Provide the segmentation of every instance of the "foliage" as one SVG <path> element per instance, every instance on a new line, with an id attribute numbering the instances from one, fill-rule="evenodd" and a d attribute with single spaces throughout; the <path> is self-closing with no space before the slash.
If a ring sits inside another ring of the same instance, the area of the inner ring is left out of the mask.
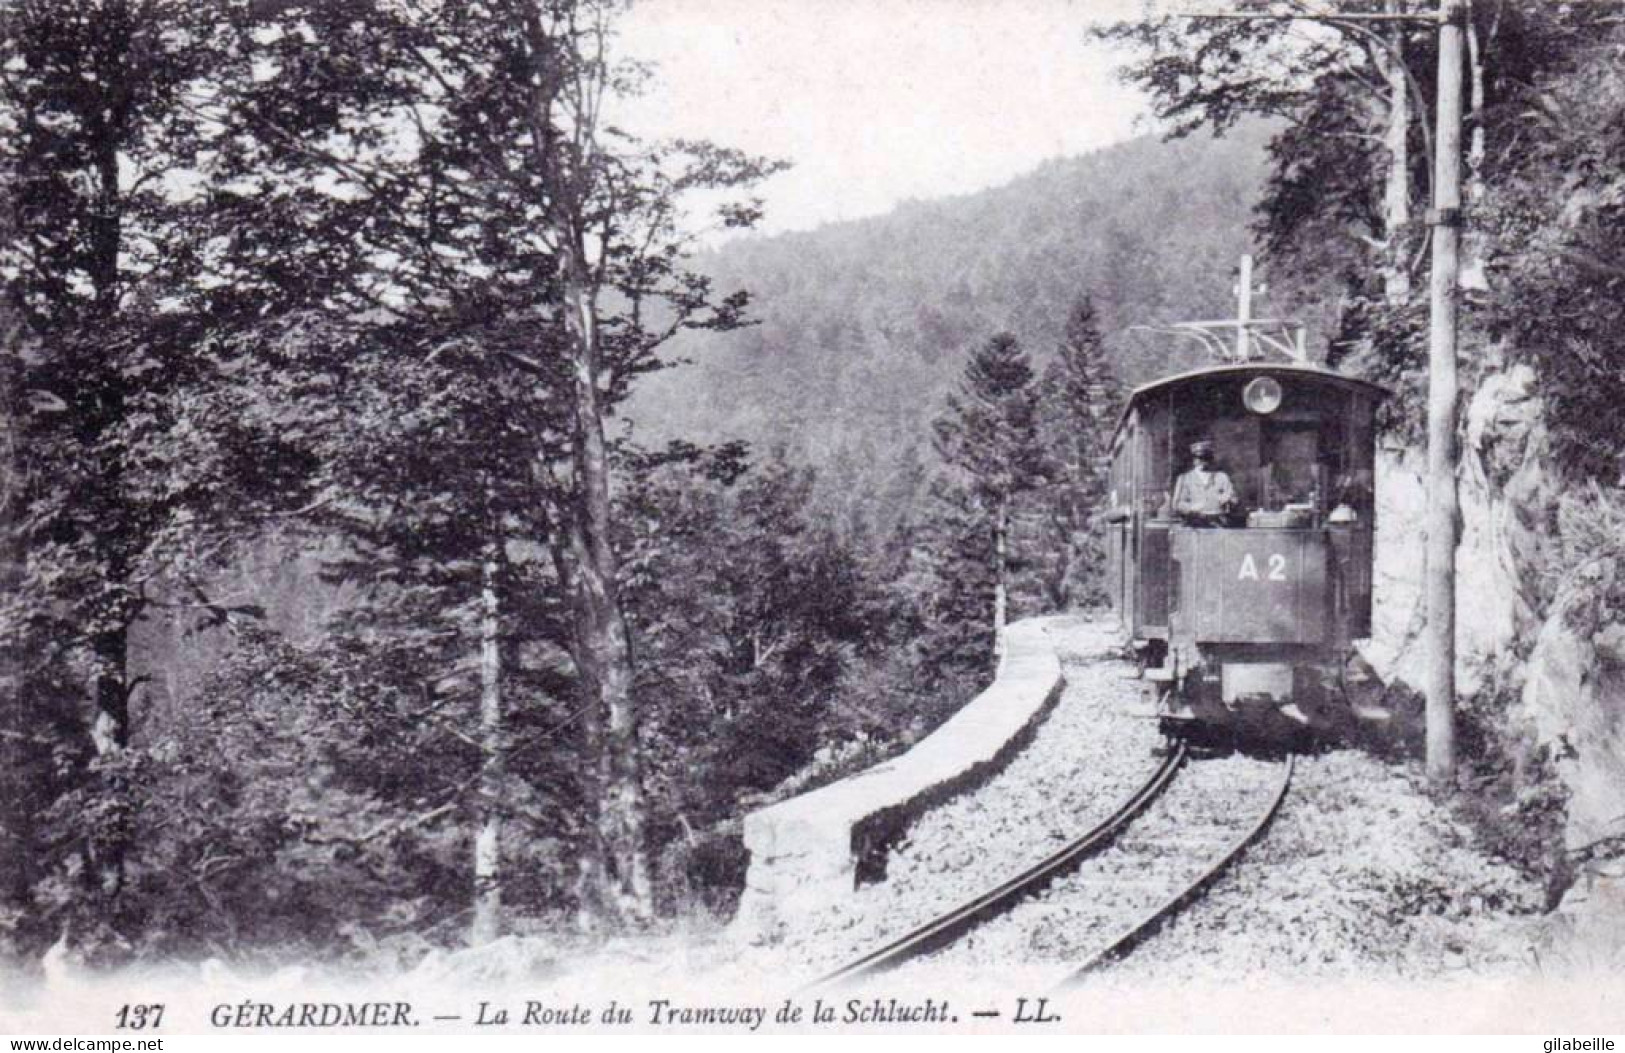
<path id="1" fill-rule="evenodd" d="M 1546 567 L 1545 595 L 1556 598 L 1565 587 L 1578 586 L 1590 595 L 1590 602 L 1572 605 L 1570 615 L 1579 623 L 1582 611 L 1591 624 L 1569 626 L 1588 635 L 1600 627 L 1625 625 L 1625 574 L 1619 573 L 1625 566 L 1625 497 L 1616 489 L 1607 491 L 1593 480 L 1560 496 L 1557 511 L 1557 550 L 1550 565 Z"/>
<path id="2" fill-rule="evenodd" d="M 958 392 L 948 395 L 943 413 L 933 422 L 934 447 L 946 470 L 933 484 L 936 515 L 929 524 L 938 595 L 929 615 L 933 623 L 930 665 L 987 670 L 995 634 L 1003 631 L 1004 604 L 1011 577 L 1012 519 L 1019 500 L 1043 487 L 1055 470 L 1053 452 L 1039 441 L 1039 390 L 1031 364 L 1012 334 L 998 333 L 968 357 Z"/>
<path id="3" fill-rule="evenodd" d="M 1286 20 L 1212 21 L 1165 18 L 1117 25 L 1103 35 L 1137 49 L 1124 76 L 1150 90 L 1158 113 L 1180 134 L 1205 126 L 1222 131 L 1249 113 L 1286 119 L 1270 143 L 1270 171 L 1255 227 L 1274 273 L 1289 280 L 1278 290 L 1333 326 L 1330 360 L 1395 387 L 1401 396 L 1384 408 L 1387 425 L 1403 437 L 1420 433 L 1425 325 L 1422 303 L 1386 303 L 1378 282 L 1379 252 L 1390 251 L 1382 215 L 1382 62 L 1386 53 L 1399 54 L 1412 84 L 1411 187 L 1420 200 L 1430 186 L 1426 165 L 1431 144 L 1426 103 L 1433 90 L 1433 34 L 1419 30 L 1388 34 L 1389 52 L 1371 29 L 1335 19 L 1336 10 L 1362 10 L 1365 4 L 1338 3 L 1313 25 Z M 1609 474 L 1619 436 L 1598 427 L 1615 395 L 1608 333 L 1617 332 L 1617 271 L 1597 264 L 1610 237 L 1618 141 L 1617 26 L 1606 3 L 1550 4 L 1504 0 L 1470 5 L 1476 67 L 1467 69 L 1470 114 L 1467 166 L 1469 268 L 1483 250 L 1498 284 L 1485 296 L 1469 297 L 1463 317 L 1467 345 L 1506 340 L 1538 361 L 1561 458 L 1593 475 Z M 1401 232 L 1412 272 L 1424 258 L 1413 232 Z M 1315 310 L 1316 300 L 1338 302 L 1336 318 Z M 1268 10 L 1270 4 L 1247 2 L 1240 9 Z"/>
<path id="4" fill-rule="evenodd" d="M 907 582 L 909 601 L 916 609 L 922 635 L 911 649 L 915 676 L 926 685 L 964 702 L 991 679 L 994 669 L 995 628 L 993 618 L 994 593 L 999 584 L 996 566 L 995 537 L 988 509 L 979 504 L 969 488 L 939 477 L 931 485 L 928 517 L 920 528 L 913 580 Z"/>
<path id="5" fill-rule="evenodd" d="M 1598 578 L 1616 547 L 1617 503 L 1594 485 L 1619 480 L 1622 435 L 1614 408 L 1620 400 L 1621 269 L 1607 262 L 1622 239 L 1620 167 L 1625 90 L 1619 71 L 1622 37 L 1614 4 L 1494 0 L 1468 5 L 1469 49 L 1463 84 L 1469 107 L 1463 152 L 1466 174 L 1461 330 L 1463 387 L 1469 396 L 1481 376 L 1518 361 L 1533 364 L 1553 451 L 1552 476 L 1593 483 L 1556 503 L 1558 566 L 1519 567 L 1550 596 L 1577 571 Z M 1269 145 L 1271 170 L 1256 227 L 1273 262 L 1290 264 L 1302 288 L 1336 292 L 1341 305 L 1330 360 L 1396 389 L 1383 412 L 1389 433 L 1418 440 L 1425 382 L 1425 309 L 1416 296 L 1384 296 L 1382 246 L 1380 154 L 1371 147 L 1381 114 L 1380 57 L 1367 31 L 1329 17 L 1330 29 L 1290 31 L 1286 22 L 1166 21 L 1117 27 L 1108 34 L 1142 49 L 1128 76 L 1152 90 L 1159 112 L 1180 122 L 1177 129 L 1226 126 L 1243 113 L 1275 114 L 1288 120 Z M 1551 764 L 1518 724 L 1515 685 L 1497 685 L 1466 701 L 1460 720 L 1463 755 L 1473 759 L 1466 807 L 1494 845 L 1528 869 L 1546 871 L 1557 893 L 1569 878 L 1562 851 L 1563 792 Z M 1433 91 L 1434 34 L 1417 31 L 1389 35 L 1410 74 L 1417 102 Z M 1412 106 L 1412 193 L 1427 190 L 1428 108 Z M 1325 14 L 1365 7 L 1340 3 L 1316 9 Z"/>
<path id="6" fill-rule="evenodd" d="M 1414 119 L 1431 95 L 1431 35 L 1418 26 L 1376 25 L 1337 19 L 1338 12 L 1368 12 L 1369 4 L 1352 0 L 1285 12 L 1261 0 L 1243 0 L 1238 11 L 1303 16 L 1232 20 L 1156 17 L 1104 27 L 1102 37 L 1130 47 L 1135 57 L 1122 71 L 1123 79 L 1147 89 L 1157 113 L 1181 136 L 1203 127 L 1222 133 L 1248 117 L 1272 118 L 1267 177 L 1255 205 L 1254 232 L 1279 316 L 1300 318 L 1323 341 L 1325 359 L 1357 373 L 1387 380 L 1414 381 L 1404 356 L 1426 329 L 1415 309 L 1414 276 L 1421 261 L 1420 227 L 1408 221 L 1427 185 L 1429 132 Z M 1395 105 L 1406 105 L 1412 115 L 1400 154 L 1390 152 L 1386 133 Z M 1411 428 L 1418 400 L 1405 396 L 1386 407 L 1392 425 Z M 1402 99 L 1395 103 L 1388 72 L 1396 60 L 1403 67 Z M 1399 0 L 1384 9 L 1401 13 L 1418 5 Z M 1387 198 L 1393 180 L 1402 187 L 1399 203 Z"/>
<path id="7" fill-rule="evenodd" d="M 1076 300 L 1068 316 L 1062 344 L 1041 379 L 1039 405 L 1041 442 L 1054 461 L 1054 478 L 1044 493 L 1047 529 L 1025 547 L 1061 554 L 1042 575 L 1045 608 L 1057 610 L 1103 604 L 1106 599 L 1104 576 L 1106 553 L 1104 529 L 1100 516 L 1106 511 L 1110 443 L 1122 402 L 1122 393 L 1109 362 L 1092 300 L 1086 295 Z"/>
<path id="8" fill-rule="evenodd" d="M 1090 290 L 1113 369 L 1130 386 L 1195 358 L 1128 327 L 1228 315 L 1234 308 L 1227 277 L 1248 245 L 1247 218 L 1261 179 L 1262 127 L 1250 123 L 1222 142 L 1196 137 L 1175 144 L 1139 139 L 1082 157 L 1052 161 L 1005 186 L 950 200 L 911 202 L 884 216 L 766 239 L 738 239 L 696 260 L 722 290 L 749 283 L 759 324 L 731 334 L 694 334 L 674 342 L 673 351 L 692 362 L 649 378 L 627 406 L 643 435 L 716 442 L 742 438 L 760 449 L 784 445 L 790 456 L 819 470 L 817 502 L 839 524 L 863 522 L 881 539 L 927 506 L 926 478 L 938 467 L 930 445 L 931 421 L 957 384 L 966 357 L 995 333 L 1008 330 L 1031 352 L 1040 373 L 1058 346 L 1077 290 Z"/>
<path id="9" fill-rule="evenodd" d="M 119 753 L 129 742 L 132 703 L 143 682 L 130 671 L 129 628 L 162 600 L 154 579 L 195 561 L 197 509 L 223 482 L 204 466 L 176 481 L 162 474 L 182 392 L 209 376 L 211 362 L 195 352 L 205 323 L 188 299 L 205 277 L 194 205 L 165 181 L 188 168 L 208 134 L 207 123 L 181 105 L 188 91 L 232 51 L 212 5 L 177 0 L 109 1 L 70 6 L 42 1 L 7 5 L 0 17 L 0 164 L 5 188 L 0 267 L 6 281 L 0 372 L 8 436 L 7 584 L 21 600 L 6 604 L 0 651 L 21 657 L 8 690 L 4 727 L 20 771 L 54 771 L 37 789 L 72 789 L 85 803 L 84 838 L 48 829 L 49 797 L 24 795 L 34 812 L 19 821 L 37 877 L 56 867 L 72 868 L 81 894 L 107 903 L 119 894 L 132 814 Z"/>
<path id="10" fill-rule="evenodd" d="M 504 905 L 532 919 L 594 904 L 586 862 L 621 880 L 645 848 L 664 863 L 662 902 L 723 904 L 742 867 L 735 824 L 752 803 L 834 777 L 916 740 L 971 696 L 989 673 L 995 589 L 1012 586 L 1017 613 L 1092 602 L 1102 546 L 1093 521 L 1118 390 L 1181 360 L 1129 326 L 1230 313 L 1224 276 L 1253 233 L 1272 269 L 1271 314 L 1301 312 L 1328 332 L 1329 358 L 1398 389 L 1387 423 L 1402 435 L 1421 417 L 1423 305 L 1384 281 L 1421 260 L 1422 230 L 1386 212 L 1382 44 L 1345 23 L 1305 31 L 1277 23 L 1151 20 L 1106 32 L 1138 52 L 1129 71 L 1176 133 L 1227 131 L 1229 141 L 1138 142 L 1042 169 L 1002 189 L 784 238 L 736 241 L 696 262 L 684 195 L 723 191 L 717 224 L 747 226 L 760 211 L 747 193 L 778 165 L 703 142 L 643 143 L 596 121 L 604 96 L 641 90 L 644 74 L 599 52 L 622 5 L 612 0 L 366 0 L 329 4 L 180 0 L 18 0 L 0 11 L 0 438 L 0 954 L 32 956 L 66 932 L 91 956 L 416 954 L 457 941 L 475 891 L 469 867 L 476 827 L 501 818 Z M 1483 78 L 1470 158 L 1469 242 L 1491 277 L 1466 300 L 1466 379 L 1485 369 L 1483 350 L 1534 363 L 1559 462 L 1590 483 L 1558 508 L 1561 573 L 1618 554 L 1619 429 L 1623 187 L 1621 28 L 1607 4 L 1474 3 Z M 1483 694 L 1462 722 L 1482 828 L 1526 867 L 1552 866 L 1563 805 L 1549 766 L 1513 729 L 1511 695 Z M 1427 97 L 1432 36 L 1416 30 L 1390 38 Z M 1424 106 L 1414 107 L 1407 174 L 1415 205 L 1426 191 Z M 278 591 L 273 568 L 297 547 L 324 575 Z M 178 638 L 196 640 L 208 671 L 176 676 Z M 627 410 L 658 448 L 604 430 Z M 744 280 L 760 288 L 762 325 L 746 326 Z M 740 436 L 776 451 L 752 466 Z"/>
<path id="11" fill-rule="evenodd" d="M 7 200 L 6 408 L 31 406 L 18 439 L 21 514 L 7 517 L 9 570 L 34 601 L 7 605 L 5 652 L 45 656 L 17 666 L 39 680 L 7 686 L 6 729 L 46 728 L 79 741 L 7 736 L 19 774 L 69 758 L 59 800 L 24 794 L 16 826 L 37 868 L 8 871 L 6 891 L 55 919 L 91 914 L 136 935 L 150 886 L 123 893 L 126 844 L 184 773 L 148 763 L 150 750 L 199 700 L 167 697 L 142 741 L 132 744 L 132 632 L 154 612 L 193 612 L 198 633 L 243 633 L 264 604 L 218 600 L 209 589 L 275 523 L 290 519 L 330 556 L 328 575 L 358 604 L 332 625 L 327 643 L 395 691 L 422 692 L 446 741 L 472 733 L 470 658 L 480 643 L 474 601 L 493 580 L 502 593 L 498 648 L 508 656 L 510 731 L 534 751 L 510 767 L 507 787 L 484 785 L 483 806 L 519 809 L 539 785 L 566 808 L 563 832 L 597 801 L 579 730 L 557 722 L 552 697 L 574 693 L 597 643 L 569 604 L 593 593 L 568 586 L 585 571 L 582 504 L 608 484 L 587 478 L 578 444 L 622 398 L 675 331 L 740 325 L 744 294 L 721 297 L 682 264 L 692 244 L 682 194 L 746 188 L 774 165 L 703 142 L 642 143 L 588 124 L 603 91 L 636 91 L 641 76 L 593 51 L 622 4 L 562 3 L 263 5 L 110 0 L 73 9 L 47 2 L 12 5 L 3 17 L 4 121 Z M 560 271 L 563 256 L 588 265 L 595 342 L 582 359 L 571 335 L 583 282 Z M 376 736 L 399 712 L 367 709 L 353 730 Z M 722 204 L 719 222 L 748 226 L 756 211 L 749 201 Z M 70 715 L 77 683 L 89 683 L 95 721 Z M 46 873 L 53 867 L 104 897 L 98 908 Z M 562 891 L 515 880 L 522 903 L 556 899 Z M 452 824 L 465 832 L 476 811 L 465 787 Z M 217 742 L 232 729 L 197 726 L 195 740 Z M 29 340 L 10 340 L 12 315 L 27 323 Z M 128 861 L 136 877 L 163 846 Z M 84 837 L 57 837 L 77 812 Z"/>
<path id="12" fill-rule="evenodd" d="M 1619 75 L 1619 57 L 1625 45 L 1618 24 L 1589 5 L 1564 5 L 1564 11 L 1526 13 L 1525 33 L 1541 45 L 1534 55 L 1549 65 L 1543 70 L 1526 70 L 1502 117 L 1510 140 L 1500 162 L 1504 175 L 1491 187 L 1486 216 L 1494 241 L 1493 270 L 1505 291 L 1493 300 L 1491 326 L 1537 369 L 1538 389 L 1546 404 L 1557 458 L 1571 472 L 1612 483 L 1619 479 L 1625 438 L 1615 409 L 1625 397 L 1622 297 L 1625 273 L 1614 261 L 1625 234 L 1625 179 L 1619 175 L 1625 156 L 1625 87 Z"/>
<path id="13" fill-rule="evenodd" d="M 1038 442 L 1038 410 L 1036 378 L 1029 360 L 1012 334 L 1000 333 L 972 353 L 967 362 L 958 392 L 948 395 L 945 410 L 934 422 L 935 448 L 943 463 L 956 471 L 955 478 L 966 487 L 979 505 L 990 506 L 1038 484 L 1050 466 L 1049 453 Z"/>
<path id="14" fill-rule="evenodd" d="M 470 787 L 479 756 L 456 731 L 458 694 L 425 684 L 386 649 L 369 653 L 338 638 L 316 649 L 297 649 L 258 627 L 243 626 L 232 652 L 213 670 L 205 707 L 188 713 L 121 758 L 138 807 L 134 838 L 143 850 L 131 860 L 128 891 L 115 918 L 82 910 L 68 887 L 48 886 L 42 898 L 57 921 L 70 920 L 84 947 L 94 931 L 108 941 L 128 939 L 136 956 L 327 957 L 375 951 L 380 942 L 416 948 L 418 934 L 433 934 L 443 944 L 456 935 L 444 926 L 466 911 L 468 824 L 458 816 L 473 803 Z M 523 891 L 552 893 L 564 873 L 557 840 L 533 835 L 519 854 L 531 879 Z M 519 782 L 509 804 L 518 812 L 538 812 L 547 799 Z M 59 800 L 57 820 L 84 821 L 86 802 L 72 793 Z"/>
<path id="15" fill-rule="evenodd" d="M 0 788 L 0 962 L 20 960 L 54 940 L 58 934 L 47 917 L 33 907 L 33 889 L 68 852 L 47 816 L 54 803 L 71 791 L 94 793 L 100 776 L 90 770 L 89 743 L 81 708 L 81 679 L 75 670 L 57 661 L 46 668 L 38 667 L 38 653 L 23 653 L 9 649 L 0 653 Z M 79 828 L 87 839 L 92 835 L 86 827 Z M 19 594 L 7 592 L 13 603 Z"/>
<path id="16" fill-rule="evenodd" d="M 741 475 L 736 449 L 724 448 L 671 460 L 652 457 L 634 466 L 634 483 L 622 498 L 627 595 L 640 656 L 638 692 L 648 718 L 643 733 L 655 813 L 655 843 L 703 830 L 738 814 L 741 799 L 771 789 L 810 760 L 819 743 L 850 735 L 876 716 L 848 712 L 844 701 L 855 664 L 875 654 L 880 629 L 875 600 L 857 564 L 828 524 L 818 524 L 811 510 L 812 473 L 776 459 Z"/>
<path id="17" fill-rule="evenodd" d="M 1467 791 L 1455 804 L 1491 852 L 1511 863 L 1523 873 L 1544 880 L 1547 910 L 1555 907 L 1574 877 L 1565 849 L 1564 831 L 1568 794 L 1549 749 L 1535 744 L 1518 717 L 1520 692 L 1516 684 L 1504 684 L 1469 699 L 1458 714 L 1457 728 L 1462 756 L 1468 759 L 1461 779 Z"/>

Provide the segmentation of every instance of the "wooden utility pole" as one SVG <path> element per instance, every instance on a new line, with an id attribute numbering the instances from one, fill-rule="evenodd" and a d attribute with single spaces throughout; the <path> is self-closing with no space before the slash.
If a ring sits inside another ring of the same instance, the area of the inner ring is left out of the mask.
<path id="1" fill-rule="evenodd" d="M 1426 571 L 1428 677 L 1426 688 L 1426 760 L 1429 779 L 1438 788 L 1453 786 L 1455 771 L 1454 716 L 1455 680 L 1455 564 L 1458 535 L 1456 422 L 1458 399 L 1457 360 L 1457 314 L 1461 220 L 1462 68 L 1466 0 L 1441 0 L 1437 85 L 1434 208 L 1428 218 L 1432 228 L 1431 321 L 1429 352 L 1428 435 L 1429 502 Z"/>
<path id="2" fill-rule="evenodd" d="M 1439 30 L 1433 190 L 1431 292 L 1428 412 L 1428 500 L 1425 597 L 1427 606 L 1426 765 L 1430 782 L 1439 789 L 1455 785 L 1455 561 L 1458 542 L 1458 512 L 1456 422 L 1458 401 L 1457 354 L 1457 312 L 1462 218 L 1461 207 L 1462 84 L 1467 0 L 1441 0 L 1438 10 L 1429 13 L 1375 12 L 1345 13 L 1201 13 L 1183 17 L 1243 20 L 1303 20 L 1324 22 L 1365 36 L 1402 64 L 1398 41 L 1364 29 L 1362 24 L 1433 23 Z"/>
<path id="3" fill-rule="evenodd" d="M 999 494 L 995 520 L 995 587 L 993 621 L 993 655 L 995 670 L 999 668 L 1005 655 L 1008 602 L 1008 547 L 1010 494 Z"/>

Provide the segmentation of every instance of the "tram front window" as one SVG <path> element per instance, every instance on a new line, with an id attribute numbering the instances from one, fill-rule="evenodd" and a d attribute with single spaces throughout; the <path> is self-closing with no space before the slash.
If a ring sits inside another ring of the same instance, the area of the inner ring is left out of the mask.
<path id="1" fill-rule="evenodd" d="M 1314 424 L 1303 424 L 1294 426 L 1271 428 L 1265 435 L 1265 452 L 1259 510 L 1275 511 L 1294 506 L 1317 506 L 1322 489 L 1321 468 L 1318 462 L 1319 438 Z"/>

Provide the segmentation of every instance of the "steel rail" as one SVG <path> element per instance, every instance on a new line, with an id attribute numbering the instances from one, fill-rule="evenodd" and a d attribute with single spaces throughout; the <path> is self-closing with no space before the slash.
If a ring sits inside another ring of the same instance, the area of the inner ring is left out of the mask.
<path id="1" fill-rule="evenodd" d="M 1119 808 L 1094 828 L 1035 865 L 972 900 L 915 929 L 872 952 L 817 979 L 801 990 L 807 990 L 854 979 L 893 967 L 909 959 L 946 945 L 980 922 L 986 920 L 1106 846 L 1164 790 L 1188 755 L 1183 741 L 1172 743 L 1160 766 Z"/>
<path id="2" fill-rule="evenodd" d="M 1201 876 L 1140 920 L 1127 928 L 1057 984 L 1057 990 L 1077 986 L 1089 974 L 1125 956 L 1146 939 L 1155 934 L 1167 920 L 1197 900 L 1268 828 L 1285 800 L 1294 773 L 1295 756 L 1289 756 L 1285 764 L 1283 777 L 1268 806 L 1252 826 L 1215 862 L 1205 870 Z"/>

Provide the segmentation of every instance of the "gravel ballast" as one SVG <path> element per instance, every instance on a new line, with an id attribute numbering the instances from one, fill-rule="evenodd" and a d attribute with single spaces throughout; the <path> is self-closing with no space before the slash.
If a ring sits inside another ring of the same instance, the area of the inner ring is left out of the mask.
<path id="1" fill-rule="evenodd" d="M 1272 802 L 1284 770 L 1281 764 L 1234 756 L 1187 763 L 1162 795 L 1109 846 L 1010 911 L 986 923 L 924 964 L 929 969 L 992 974 L 1008 961 L 1053 968 L 1055 983 L 1205 874 L 1252 827 Z"/>
<path id="2" fill-rule="evenodd" d="M 1205 895 L 1096 982 L 1229 982 L 1260 975 L 1279 979 L 1444 977 L 1526 971 L 1542 896 L 1536 884 L 1475 846 L 1465 828 L 1424 792 L 1415 764 L 1389 762 L 1355 750 L 1337 750 L 1299 758 L 1292 791 L 1270 829 Z M 839 907 L 794 926 L 783 943 L 749 949 L 737 966 L 817 977 L 995 886 L 1048 855 L 1113 811 L 1156 768 L 1159 734 L 1140 706 L 1131 664 L 1116 656 L 1110 627 L 1081 621 L 1060 647 L 1067 689 L 1026 748 L 985 785 L 934 808 L 911 826 L 888 855 L 885 880 L 859 889 Z M 990 982 L 1013 974 L 1050 975 L 1103 939 L 1134 902 L 1160 902 L 1178 881 L 1194 877 L 1241 829 L 1264 806 L 1278 776 L 1278 764 L 1238 756 L 1195 761 L 1112 849 L 918 966 L 922 972 Z M 1184 842 L 1160 861 L 1153 842 L 1169 835 Z M 1120 871 L 1131 876 L 1119 891 L 1112 887 Z"/>
<path id="3" fill-rule="evenodd" d="M 1267 835 L 1199 902 L 1178 917 L 1160 935 L 1112 971 L 1124 983 L 1138 979 L 1218 981 L 1262 973 L 1299 980 L 1333 978 L 1444 979 L 1466 974 L 1518 975 L 1536 967 L 1531 952 L 1544 895 L 1538 884 L 1474 846 L 1466 829 L 1426 795 L 1415 765 L 1394 765 L 1351 749 L 1300 758 L 1293 789 Z"/>
<path id="4" fill-rule="evenodd" d="M 1062 651 L 1068 686 L 1031 741 L 999 774 L 977 789 L 935 807 L 912 824 L 887 855 L 885 880 L 858 888 L 850 899 L 825 915 L 795 925 L 779 949 L 788 964 L 818 973 L 861 955 L 989 889 L 1043 859 L 1108 815 L 1157 768 L 1153 750 L 1160 740 L 1154 721 L 1138 712 L 1138 683 L 1126 677 L 1133 667 L 1113 657 L 1114 639 L 1101 625 L 1079 621 L 1065 636 Z"/>

